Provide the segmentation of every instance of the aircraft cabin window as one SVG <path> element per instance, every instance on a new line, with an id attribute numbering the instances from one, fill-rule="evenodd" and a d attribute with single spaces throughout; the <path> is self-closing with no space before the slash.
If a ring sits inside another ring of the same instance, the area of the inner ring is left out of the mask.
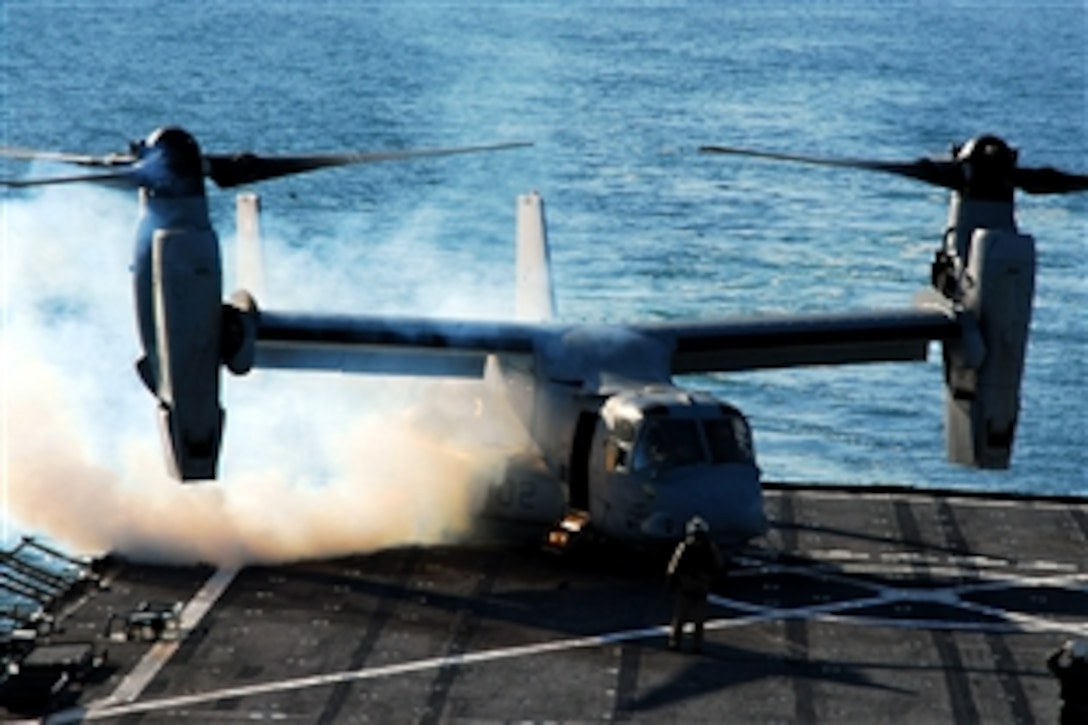
<path id="1" fill-rule="evenodd" d="M 695 420 L 662 418 L 646 421 L 635 449 L 633 468 L 637 470 L 682 466 L 705 462 L 706 459 Z"/>
<path id="2" fill-rule="evenodd" d="M 731 416 L 726 418 L 706 420 L 703 423 L 713 462 L 718 463 L 754 463 L 754 455 L 750 429 L 744 420 L 738 416 Z"/>

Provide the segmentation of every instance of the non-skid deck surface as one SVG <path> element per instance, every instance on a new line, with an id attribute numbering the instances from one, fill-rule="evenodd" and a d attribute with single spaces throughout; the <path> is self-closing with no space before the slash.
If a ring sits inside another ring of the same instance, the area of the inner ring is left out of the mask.
<path id="1" fill-rule="evenodd" d="M 767 491 L 772 533 L 740 556 L 737 567 L 715 587 L 703 654 L 667 650 L 664 627 L 671 613 L 659 555 L 602 551 L 584 559 L 559 558 L 525 546 L 497 545 L 395 550 L 364 556 L 234 572 L 121 565 L 108 590 L 92 592 L 66 620 L 66 635 L 78 640 L 98 636 L 107 616 L 147 599 L 186 601 L 183 641 L 154 644 L 100 641 L 110 652 L 111 669 L 51 717 L 51 721 L 194 722 L 276 721 L 309 723 L 572 722 L 1040 722 L 1057 722 L 1057 687 L 1043 663 L 1049 652 L 1074 633 L 1088 635 L 1088 503 L 791 487 Z"/>

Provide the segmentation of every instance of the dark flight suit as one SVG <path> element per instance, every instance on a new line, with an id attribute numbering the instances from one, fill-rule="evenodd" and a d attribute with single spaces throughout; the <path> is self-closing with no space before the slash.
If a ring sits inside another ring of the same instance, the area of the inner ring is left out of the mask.
<path id="1" fill-rule="evenodd" d="M 694 631 L 693 648 L 695 652 L 701 651 L 703 637 L 707 598 L 710 587 L 722 566 L 721 556 L 713 542 L 704 531 L 686 537 L 677 547 L 668 566 L 667 575 L 669 586 L 674 594 L 674 610 L 669 641 L 670 648 L 679 648 L 685 624 L 689 621 L 693 623 Z"/>
<path id="2" fill-rule="evenodd" d="M 1060 716 L 1060 725 L 1085 725 L 1088 721 L 1088 659 L 1069 657 L 1067 648 L 1060 648 L 1047 659 L 1047 667 L 1060 683 L 1060 691 L 1063 704 Z"/>

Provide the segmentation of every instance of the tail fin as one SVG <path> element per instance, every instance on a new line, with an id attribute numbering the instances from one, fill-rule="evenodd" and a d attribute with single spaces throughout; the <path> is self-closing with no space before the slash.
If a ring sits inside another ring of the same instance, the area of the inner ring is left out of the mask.
<path id="1" fill-rule="evenodd" d="M 256 193 L 242 193 L 237 195 L 236 204 L 236 223 L 237 233 L 236 262 L 237 266 L 236 277 L 237 288 L 248 291 L 255 299 L 264 300 L 264 274 L 263 257 L 260 233 L 260 199 Z"/>
<path id="2" fill-rule="evenodd" d="M 547 239 L 543 200 L 536 191 L 517 197 L 517 259 L 516 316 L 519 321 L 546 321 L 556 317 L 556 305 L 550 267 L 550 256 Z"/>

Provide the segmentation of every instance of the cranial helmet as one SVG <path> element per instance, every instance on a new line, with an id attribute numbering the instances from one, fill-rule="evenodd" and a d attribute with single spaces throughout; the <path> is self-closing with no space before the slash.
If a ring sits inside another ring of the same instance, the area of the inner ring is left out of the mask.
<path id="1" fill-rule="evenodd" d="M 693 536 L 700 533 L 705 534 L 709 532 L 709 527 L 705 521 L 700 516 L 693 516 L 688 522 L 686 526 L 686 532 L 688 535 Z"/>

